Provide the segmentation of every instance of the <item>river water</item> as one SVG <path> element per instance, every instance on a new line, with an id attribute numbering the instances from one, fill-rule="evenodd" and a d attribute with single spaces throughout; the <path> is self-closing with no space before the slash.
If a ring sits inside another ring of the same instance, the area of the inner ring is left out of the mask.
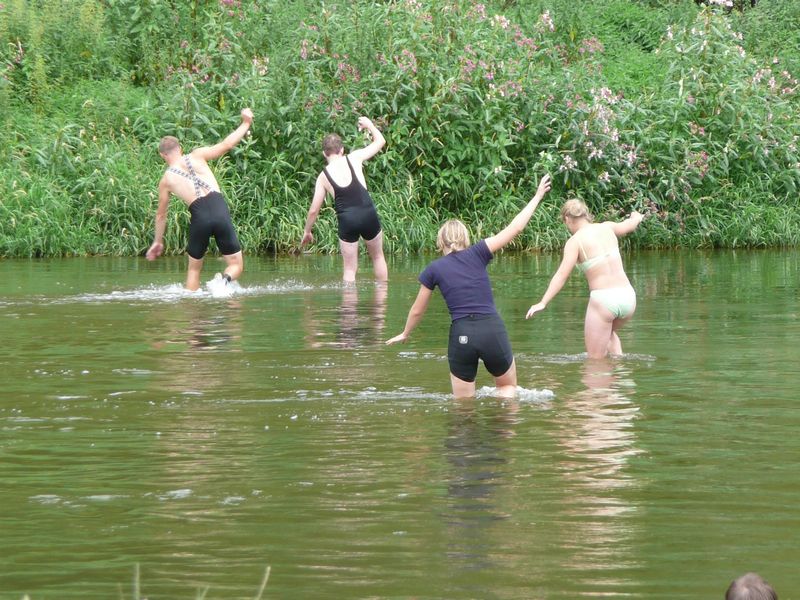
<path id="1" fill-rule="evenodd" d="M 223 598 L 254 598 L 267 566 L 271 567 L 264 598 L 394 598 L 425 599 L 721 598 L 730 580 L 751 569 L 768 578 L 782 598 L 800 597 L 800 502 L 798 257 L 795 251 L 637 252 L 624 257 L 640 303 L 635 319 L 621 334 L 625 356 L 609 361 L 585 361 L 582 334 L 587 287 L 577 273 L 545 312 L 526 322 L 524 312 L 543 292 L 559 256 L 503 254 L 490 267 L 497 306 L 506 322 L 517 359 L 520 393 L 514 402 L 496 399 L 486 370 L 479 371 L 477 399 L 452 400 L 446 358 L 447 312 L 438 293 L 408 345 L 386 347 L 382 341 L 401 331 L 426 257 L 394 258 L 388 291 L 374 285 L 365 262 L 355 289 L 341 286 L 339 257 L 316 256 L 248 258 L 241 293 L 225 300 L 181 291 L 184 259 L 102 258 L 0 262 L 0 378 L 0 598 Z"/>

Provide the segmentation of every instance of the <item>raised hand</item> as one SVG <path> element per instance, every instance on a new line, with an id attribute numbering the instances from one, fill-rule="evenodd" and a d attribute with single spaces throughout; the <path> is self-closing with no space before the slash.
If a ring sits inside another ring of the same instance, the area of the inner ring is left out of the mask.
<path id="1" fill-rule="evenodd" d="M 541 198 L 548 192 L 550 191 L 551 187 L 551 179 L 549 175 L 544 175 L 539 183 L 536 194 Z"/>

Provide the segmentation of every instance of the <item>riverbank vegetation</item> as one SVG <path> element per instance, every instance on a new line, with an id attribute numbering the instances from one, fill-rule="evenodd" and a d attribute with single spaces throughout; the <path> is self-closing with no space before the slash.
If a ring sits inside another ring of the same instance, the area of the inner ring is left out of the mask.
<path id="1" fill-rule="evenodd" d="M 251 105 L 256 115 L 252 135 L 214 166 L 246 252 L 296 250 L 317 174 L 323 165 L 319 141 L 326 132 L 337 131 L 350 149 L 367 141 L 355 128 L 358 115 L 371 116 L 387 138 L 387 147 L 367 165 L 369 186 L 381 214 L 389 252 L 431 250 L 439 224 L 452 215 L 465 219 L 476 237 L 498 231 L 534 193 L 539 176 L 551 173 L 555 188 L 515 247 L 554 250 L 568 235 L 557 219 L 562 198 L 583 197 L 599 219 L 619 217 L 636 208 L 651 215 L 630 242 L 642 246 L 726 247 L 796 245 L 800 239 L 800 153 L 797 146 L 800 139 L 800 5 L 776 0 L 703 6 L 689 0 L 533 0 L 478 3 L 470 0 L 331 1 L 225 0 L 11 0 L 0 2 L 0 257 L 143 253 L 152 241 L 157 182 L 164 168 L 155 150 L 161 135 L 177 135 L 186 148 L 215 142 L 236 126 L 240 109 Z M 173 202 L 166 240 L 168 252 L 183 251 L 189 212 Z M 315 228 L 316 251 L 337 250 L 335 218 L 329 202 Z"/>

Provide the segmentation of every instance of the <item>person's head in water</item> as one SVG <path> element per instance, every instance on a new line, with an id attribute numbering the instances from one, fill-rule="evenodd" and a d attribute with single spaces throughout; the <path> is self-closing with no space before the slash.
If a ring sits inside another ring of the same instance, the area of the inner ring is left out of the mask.
<path id="1" fill-rule="evenodd" d="M 442 254 L 446 255 L 452 252 L 467 249 L 470 245 L 470 239 L 468 230 L 464 223 L 457 219 L 451 219 L 444 223 L 437 233 L 437 247 Z"/>
<path id="2" fill-rule="evenodd" d="M 725 597 L 726 600 L 777 600 L 778 597 L 774 589 L 761 577 L 755 573 L 746 573 L 733 581 L 727 590 Z"/>
<path id="3" fill-rule="evenodd" d="M 161 139 L 158 148 L 159 153 L 165 160 L 170 155 L 176 152 L 181 153 L 181 148 L 179 140 L 173 136 L 166 136 Z"/>
<path id="4" fill-rule="evenodd" d="M 323 155 L 327 158 L 342 154 L 344 150 L 342 140 L 339 135 L 331 133 L 325 136 L 322 142 Z"/>
<path id="5" fill-rule="evenodd" d="M 562 207 L 561 212 L 561 216 L 562 220 L 570 231 L 573 231 L 573 225 L 578 221 L 582 219 L 590 223 L 593 223 L 593 217 L 586 205 L 582 200 L 575 198 L 566 201 Z"/>

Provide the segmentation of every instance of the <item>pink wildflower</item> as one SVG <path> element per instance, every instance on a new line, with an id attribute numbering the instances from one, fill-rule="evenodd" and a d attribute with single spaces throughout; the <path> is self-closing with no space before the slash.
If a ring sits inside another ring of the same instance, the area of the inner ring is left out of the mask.
<path id="1" fill-rule="evenodd" d="M 554 22 L 551 15 L 550 15 L 549 11 L 545 11 L 541 16 L 540 14 L 539 22 L 547 29 L 552 32 L 555 31 L 555 27 Z"/>
<path id="2" fill-rule="evenodd" d="M 562 160 L 562 163 L 559 167 L 559 172 L 570 171 L 574 170 L 577 166 L 577 162 L 570 154 L 565 154 Z"/>

